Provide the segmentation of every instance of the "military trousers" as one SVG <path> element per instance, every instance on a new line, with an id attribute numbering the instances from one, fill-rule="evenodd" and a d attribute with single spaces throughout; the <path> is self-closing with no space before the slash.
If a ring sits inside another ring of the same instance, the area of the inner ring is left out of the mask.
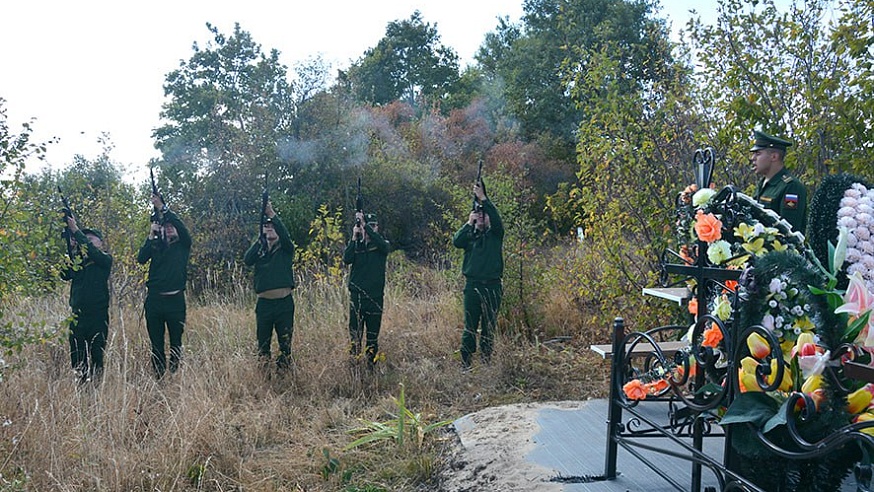
<path id="1" fill-rule="evenodd" d="M 169 371 L 175 373 L 181 363 L 182 353 L 182 339 L 186 317 L 186 304 L 184 291 L 180 291 L 174 294 L 164 295 L 150 292 L 147 296 L 145 304 L 145 318 L 151 345 L 151 362 L 154 373 L 157 378 L 163 377 L 167 368 L 167 364 L 165 348 L 165 332 L 169 335 L 170 355 Z"/>
<path id="2" fill-rule="evenodd" d="M 362 344 L 362 337 L 364 337 L 366 355 L 368 362 L 373 363 L 378 353 L 378 337 L 380 332 L 384 301 L 382 296 L 374 297 L 362 292 L 350 292 L 349 331 L 351 342 L 350 354 L 355 355 L 361 354 Z"/>
<path id="3" fill-rule="evenodd" d="M 291 362 L 291 345 L 293 332 L 295 307 L 293 294 L 279 299 L 258 298 L 256 305 L 256 331 L 258 355 L 269 360 L 271 356 L 271 348 L 273 333 L 276 333 L 279 351 L 277 362 L 278 367 L 287 367 Z"/>
<path id="4" fill-rule="evenodd" d="M 483 282 L 467 281 L 464 290 L 464 329 L 461 342 L 461 351 L 462 363 L 466 368 L 470 365 L 472 355 L 477 351 L 477 337 L 479 331 L 479 344 L 480 356 L 484 362 L 489 362 L 492 353 L 495 328 L 503 294 L 502 285 L 500 279 L 492 282 Z"/>
<path id="5" fill-rule="evenodd" d="M 109 314 L 107 306 L 89 309 L 74 309 L 75 318 L 70 326 L 69 338 L 71 366 L 78 374 L 81 382 L 101 377 L 104 365 L 104 356 L 108 335 Z"/>

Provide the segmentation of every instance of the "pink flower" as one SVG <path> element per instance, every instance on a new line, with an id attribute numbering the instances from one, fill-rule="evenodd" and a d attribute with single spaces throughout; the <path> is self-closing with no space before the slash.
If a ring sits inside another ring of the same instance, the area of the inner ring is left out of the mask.
<path id="1" fill-rule="evenodd" d="M 835 310 L 835 314 L 842 313 L 847 313 L 854 316 L 859 316 L 874 307 L 874 296 L 868 290 L 865 281 L 860 273 L 856 272 L 849 277 L 849 284 L 846 292 L 843 297 L 844 303 Z"/>
<path id="2" fill-rule="evenodd" d="M 844 304 L 835 309 L 835 314 L 846 313 L 853 317 L 858 317 L 871 310 L 874 305 L 874 296 L 868 289 L 866 282 L 859 271 L 855 270 L 849 277 L 849 284 L 846 292 L 843 297 Z M 874 317 L 869 316 L 868 325 L 863 330 L 859 338 L 864 337 L 863 346 L 868 347 L 874 347 Z"/>

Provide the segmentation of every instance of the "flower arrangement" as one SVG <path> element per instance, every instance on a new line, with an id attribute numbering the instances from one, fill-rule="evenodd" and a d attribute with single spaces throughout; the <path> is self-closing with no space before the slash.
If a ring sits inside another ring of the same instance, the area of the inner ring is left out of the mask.
<path id="1" fill-rule="evenodd" d="M 827 188 L 816 193 L 831 193 L 840 205 L 828 207 L 835 212 L 829 225 L 837 242 L 821 247 L 830 254 L 822 261 L 810 251 L 770 253 L 760 259 L 740 287 L 741 295 L 747 299 L 738 315 L 738 326 L 744 335 L 747 356 L 741 359 L 738 374 L 740 395 L 732 401 L 721 421 L 722 425 L 738 424 L 733 445 L 740 455 L 746 476 L 761 476 L 759 484 L 767 489 L 794 490 L 823 490 L 840 483 L 858 459 L 859 447 L 835 444 L 829 453 L 812 454 L 801 459 L 789 455 L 806 451 L 798 442 L 812 443 L 834 441 L 831 435 L 874 434 L 874 419 L 874 380 L 849 379 L 841 368 L 848 362 L 871 364 L 874 347 L 874 332 L 871 328 L 874 295 L 862 272 L 867 270 L 860 254 L 850 254 L 850 244 L 866 248 L 864 239 L 869 223 L 863 214 L 867 189 L 860 183 L 845 183 L 845 190 L 838 195 Z M 784 459 L 775 459 L 774 449 L 785 450 Z M 763 459 L 768 461 L 768 471 L 778 470 L 779 474 L 764 473 Z M 836 288 L 840 284 L 848 286 L 846 290 Z M 851 221 L 847 208 L 854 210 Z"/>
<path id="2" fill-rule="evenodd" d="M 690 313 L 709 324 L 690 328 L 689 343 L 715 352 L 726 367 L 734 367 L 736 371 L 716 373 L 724 379 L 714 384 L 723 388 L 735 381 L 737 393 L 722 412 L 721 424 L 734 429 L 732 445 L 740 458 L 740 472 L 767 490 L 830 490 L 840 483 L 859 459 L 859 447 L 844 444 L 831 446 L 828 453 L 813 453 L 800 443 L 835 442 L 832 435 L 874 434 L 874 380 L 849 379 L 841 367 L 849 361 L 874 367 L 874 189 L 862 180 L 842 175 L 825 181 L 813 198 L 809 243 L 774 213 L 763 209 L 750 198 L 729 188 L 718 191 L 688 187 L 678 196 L 676 230 L 679 256 L 685 264 L 711 268 L 736 268 L 744 271 L 740 282 L 709 282 L 705 287 L 688 280 L 690 289 L 705 289 L 704 295 L 694 297 L 688 306 Z M 684 369 L 675 365 L 640 375 L 624 385 L 626 398 L 635 400 L 665 393 L 665 385 L 676 387 Z M 686 353 L 701 354 L 696 348 Z M 707 302 L 700 307 L 699 297 Z"/>

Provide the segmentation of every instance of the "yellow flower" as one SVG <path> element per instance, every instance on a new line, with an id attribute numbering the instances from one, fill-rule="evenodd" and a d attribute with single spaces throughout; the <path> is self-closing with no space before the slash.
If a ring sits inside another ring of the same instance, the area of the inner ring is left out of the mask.
<path id="1" fill-rule="evenodd" d="M 772 244 L 773 250 L 779 252 L 786 251 L 788 248 L 788 246 L 781 244 L 780 241 L 775 239 Z"/>
<path id="2" fill-rule="evenodd" d="M 788 366 L 784 365 L 783 379 L 777 389 L 780 391 L 786 392 L 792 389 L 792 379 L 791 372 Z M 777 359 L 772 359 L 770 365 L 771 369 L 771 373 L 768 377 L 768 384 L 771 385 L 775 381 L 779 363 Z"/>
<path id="3" fill-rule="evenodd" d="M 815 374 L 807 378 L 803 384 L 801 390 L 804 393 L 811 393 L 820 387 L 822 383 L 823 378 L 821 374 Z"/>
<path id="4" fill-rule="evenodd" d="M 742 239 L 746 242 L 754 237 L 753 231 L 753 227 L 745 223 L 741 223 L 736 227 L 734 229 L 734 235 Z"/>
<path id="5" fill-rule="evenodd" d="M 863 412 L 858 415 L 853 419 L 854 423 L 860 423 L 865 422 L 874 421 L 874 414 L 867 412 Z M 859 430 L 862 432 L 874 436 L 874 427 L 866 427 Z"/>
<path id="6" fill-rule="evenodd" d="M 764 247 L 764 239 L 760 237 L 751 242 L 744 243 L 742 246 L 744 250 L 757 256 L 761 256 L 767 252 Z"/>
<path id="7" fill-rule="evenodd" d="M 872 394 L 868 384 L 859 389 L 847 395 L 847 411 L 852 414 L 858 414 L 868 407 L 872 400 Z"/>
<path id="8" fill-rule="evenodd" d="M 748 337 L 746 341 L 751 355 L 755 358 L 760 360 L 767 356 L 772 351 L 766 339 L 754 331 Z"/>
<path id="9" fill-rule="evenodd" d="M 806 331 L 798 335 L 795 345 L 796 352 L 800 353 L 805 344 L 815 344 L 815 339 L 813 333 L 809 332 L 810 331 Z"/>
<path id="10" fill-rule="evenodd" d="M 794 325 L 805 333 L 813 331 L 815 328 L 814 324 L 806 314 L 796 319 Z"/>

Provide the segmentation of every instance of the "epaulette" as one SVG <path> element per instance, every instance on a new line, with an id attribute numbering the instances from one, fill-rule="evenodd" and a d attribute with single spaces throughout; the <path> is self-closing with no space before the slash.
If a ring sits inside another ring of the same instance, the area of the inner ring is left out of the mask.
<path id="1" fill-rule="evenodd" d="M 787 184 L 793 181 L 794 177 L 788 174 L 784 174 L 782 178 L 782 181 Z"/>

